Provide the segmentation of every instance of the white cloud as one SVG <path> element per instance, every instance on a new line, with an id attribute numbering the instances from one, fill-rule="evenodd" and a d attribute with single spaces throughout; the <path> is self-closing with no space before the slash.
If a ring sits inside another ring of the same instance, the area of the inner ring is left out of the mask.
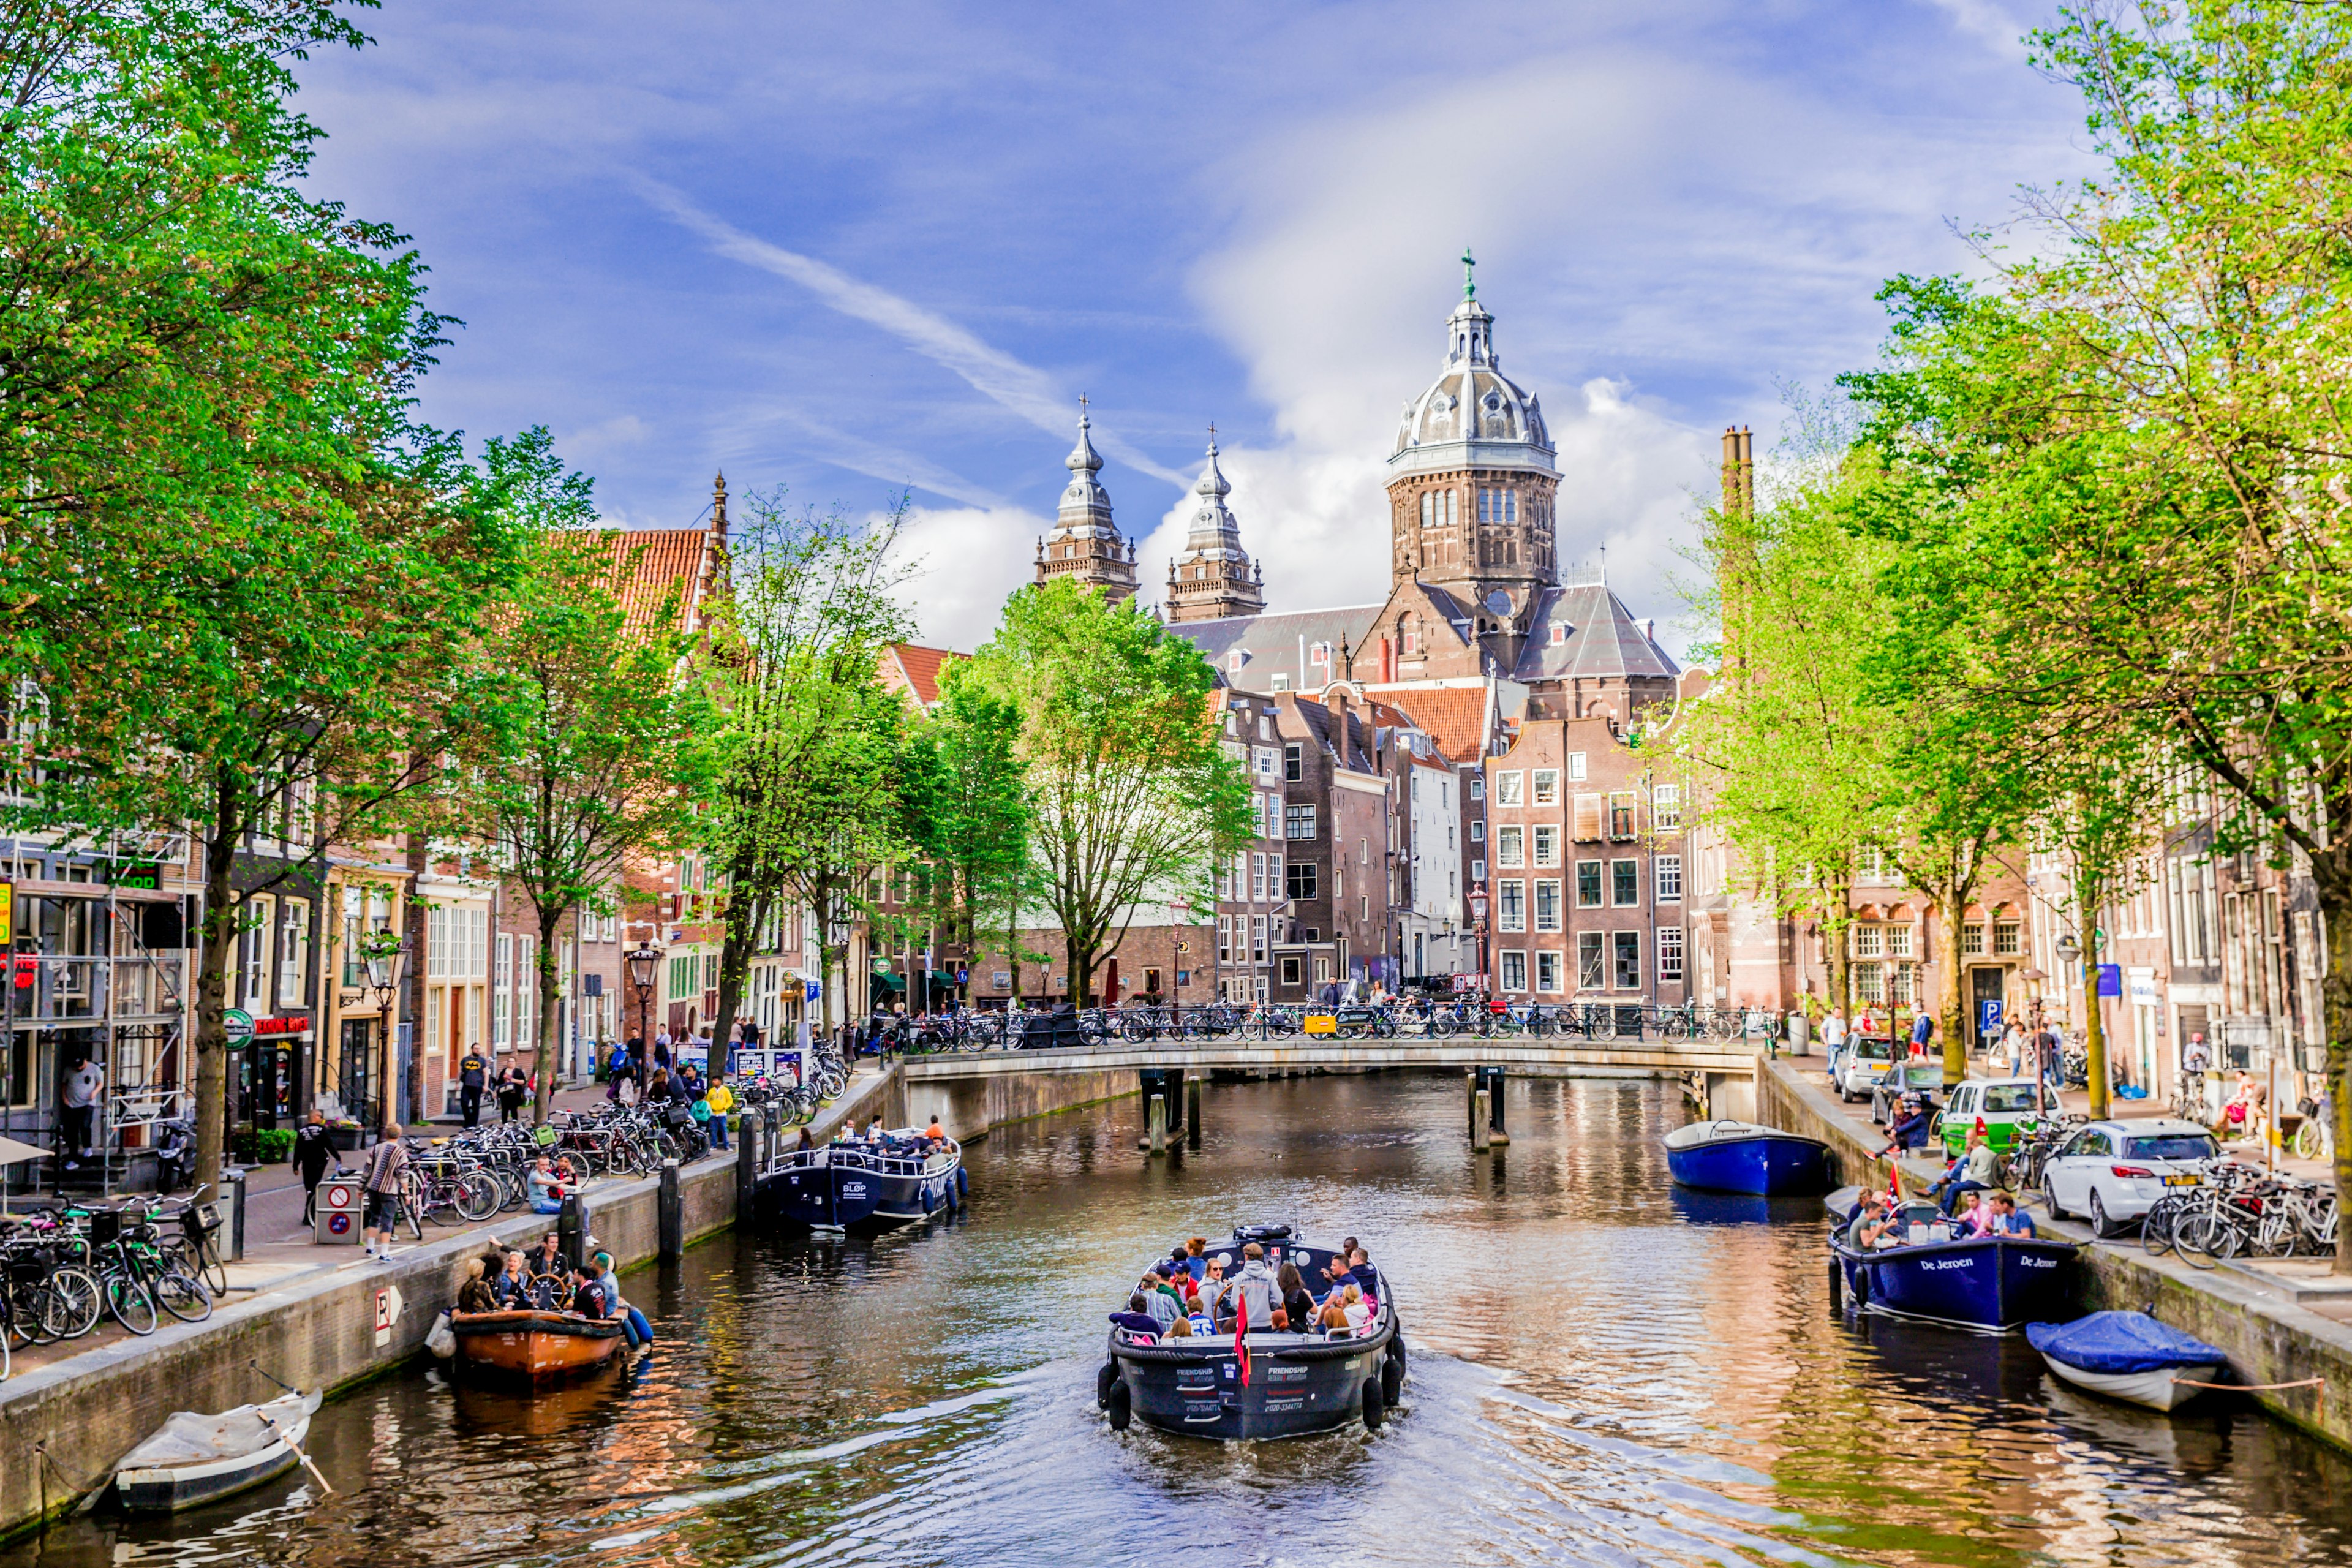
<path id="1" fill-rule="evenodd" d="M 1035 542 L 1050 530 L 1052 522 L 1018 508 L 913 509 L 901 527 L 899 557 L 917 569 L 908 584 L 909 598 L 919 613 L 918 641 L 970 653 L 992 634 L 1005 598 L 1033 577 Z"/>
<path id="2" fill-rule="evenodd" d="M 1958 29 L 1990 46 L 1997 54 L 2022 60 L 2026 53 L 2022 37 L 2028 28 L 1995 0 L 1927 0 L 1927 4 L 1948 16 Z"/>
<path id="3" fill-rule="evenodd" d="M 1073 432 L 1075 405 L 1048 374 L 989 344 L 958 324 L 904 298 L 852 278 L 826 263 L 748 235 L 695 205 L 684 195 L 654 180 L 636 181 L 646 198 L 682 226 L 701 236 L 719 254 L 802 285 L 833 310 L 877 327 L 958 375 L 983 395 L 1040 428 L 1059 435 Z M 1111 432 L 1096 431 L 1097 445 L 1129 465 L 1175 484 L 1182 477 L 1163 468 Z"/>

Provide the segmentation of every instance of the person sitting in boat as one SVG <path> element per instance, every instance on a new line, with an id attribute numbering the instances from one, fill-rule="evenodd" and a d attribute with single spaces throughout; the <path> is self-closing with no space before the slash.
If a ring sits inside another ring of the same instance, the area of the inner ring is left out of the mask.
<path id="1" fill-rule="evenodd" d="M 2014 1195 L 2006 1192 L 1994 1192 L 1985 1203 L 1988 1215 L 1985 1232 L 1991 1235 L 2032 1237 L 2038 1234 L 2030 1215 L 2019 1210 Z"/>
<path id="2" fill-rule="evenodd" d="M 1344 1287 L 1340 1296 L 1341 1315 L 1349 1331 L 1360 1336 L 1370 1332 L 1374 1310 L 1366 1300 L 1360 1287 L 1351 1283 Z"/>
<path id="3" fill-rule="evenodd" d="M 1937 1187 L 1944 1189 L 1940 1206 L 1948 1216 L 1953 1214 L 1961 1194 L 1988 1192 L 1998 1185 L 1999 1159 L 1980 1124 L 1968 1136 L 1966 1152 L 1939 1178 Z M 1930 1196 L 1936 1195 L 1936 1188 L 1930 1188 Z"/>
<path id="4" fill-rule="evenodd" d="M 650 1322 L 640 1310 L 624 1300 L 618 1282 L 617 1268 L 610 1253 L 600 1250 L 593 1256 L 598 1268 L 600 1287 L 606 1304 L 606 1315 L 624 1317 L 626 1324 L 625 1332 L 632 1349 L 652 1344 L 654 1337 Z"/>
<path id="5" fill-rule="evenodd" d="M 923 1134 L 924 1138 L 934 1146 L 943 1146 L 947 1141 L 947 1135 L 939 1117 L 935 1114 L 930 1120 Z"/>
<path id="6" fill-rule="evenodd" d="M 1863 1225 L 1857 1236 L 1857 1245 L 1863 1248 L 1883 1248 L 1903 1245 L 1906 1230 L 1901 1212 L 1883 1199 L 1874 1201 L 1869 1217 Z"/>
<path id="7" fill-rule="evenodd" d="M 1276 1285 L 1286 1326 L 1294 1331 L 1304 1331 L 1314 1322 L 1315 1302 L 1306 1287 L 1304 1279 L 1295 1263 L 1286 1260 L 1276 1273 Z"/>
<path id="8" fill-rule="evenodd" d="M 1381 1293 L 1380 1277 L 1369 1259 L 1367 1252 L 1360 1246 L 1350 1247 L 1347 1258 L 1349 1268 L 1344 1277 L 1349 1282 L 1358 1286 L 1367 1299 L 1376 1299 Z"/>
<path id="9" fill-rule="evenodd" d="M 1184 1314 L 1183 1304 L 1165 1279 L 1154 1273 L 1146 1275 L 1138 1284 L 1135 1294 L 1144 1299 L 1146 1313 L 1154 1320 L 1157 1332 L 1164 1333 L 1169 1323 Z"/>
<path id="10" fill-rule="evenodd" d="M 1871 1224 L 1883 1217 L 1887 1201 L 1883 1194 L 1864 1193 L 1846 1222 L 1843 1237 L 1849 1246 L 1858 1247 L 1867 1245 L 1863 1239 L 1864 1230 Z"/>
<path id="11" fill-rule="evenodd" d="M 1226 1287 L 1225 1270 L 1231 1260 L 1229 1254 L 1221 1253 L 1205 1261 L 1203 1275 L 1200 1280 L 1198 1293 L 1205 1309 L 1213 1315 L 1218 1311 L 1217 1298 Z"/>
<path id="12" fill-rule="evenodd" d="M 534 1279 L 551 1278 L 561 1279 L 568 1276 L 569 1270 L 562 1258 L 559 1234 L 551 1230 L 542 1236 L 541 1245 L 530 1253 L 528 1259 L 529 1271 Z"/>
<path id="13" fill-rule="evenodd" d="M 1184 1245 L 1182 1262 L 1196 1283 L 1205 1278 L 1206 1265 L 1205 1250 L 1207 1244 L 1205 1238 L 1196 1237 L 1188 1239 Z"/>
<path id="14" fill-rule="evenodd" d="M 482 1258 L 475 1258 L 466 1260 L 464 1281 L 458 1289 L 455 1311 L 468 1314 L 497 1311 L 499 1304 L 489 1284 L 483 1279 L 486 1271 Z"/>
<path id="15" fill-rule="evenodd" d="M 489 1282 L 500 1310 L 521 1310 L 531 1306 L 531 1279 L 527 1268 L 528 1259 L 523 1252 L 516 1250 L 505 1253 L 503 1271 Z"/>
<path id="16" fill-rule="evenodd" d="M 882 1117 L 877 1113 L 871 1121 L 866 1131 L 866 1142 L 878 1145 L 886 1142 L 886 1134 Z"/>
<path id="17" fill-rule="evenodd" d="M 1990 1207 L 1982 1200 L 1982 1194 L 1977 1191 L 1969 1191 L 1962 1194 L 1951 1216 L 1951 1234 L 1957 1239 L 1972 1239 L 1986 1233 L 1990 1213 Z"/>
<path id="18" fill-rule="evenodd" d="M 1165 1337 L 1169 1339 L 1188 1339 L 1195 1336 L 1190 1319 L 1183 1317 L 1178 1317 L 1170 1323 Z"/>
<path id="19" fill-rule="evenodd" d="M 1220 1318 L 1233 1317 L 1245 1321 L 1251 1329 L 1271 1328 L 1274 1310 L 1279 1300 L 1272 1270 L 1266 1266 L 1263 1246 L 1252 1241 L 1244 1247 L 1244 1263 L 1240 1271 L 1221 1292 L 1217 1311 Z"/>
<path id="20" fill-rule="evenodd" d="M 1149 1312 L 1149 1303 L 1140 1292 L 1131 1296 L 1126 1310 L 1108 1315 L 1113 1325 L 1139 1337 L 1156 1340 L 1160 1333 L 1160 1325 Z"/>

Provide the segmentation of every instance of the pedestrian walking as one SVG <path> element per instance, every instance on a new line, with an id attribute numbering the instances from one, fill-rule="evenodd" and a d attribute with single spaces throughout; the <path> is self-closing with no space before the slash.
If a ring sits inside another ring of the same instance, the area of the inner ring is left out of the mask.
<path id="1" fill-rule="evenodd" d="M 293 1141 L 290 1165 L 300 1176 L 305 1191 L 303 1223 L 308 1225 L 315 1223 L 315 1191 L 329 1167 L 336 1163 L 331 1136 L 322 1111 L 313 1110 L 303 1126 L 298 1130 Z"/>
<path id="2" fill-rule="evenodd" d="M 1842 1008 L 1832 1006 L 1822 1023 L 1822 1037 L 1828 1058 L 1828 1073 L 1832 1086 L 1835 1088 L 1847 1037 L 1847 1026 Z"/>
<path id="3" fill-rule="evenodd" d="M 2025 1047 L 2026 1034 L 2022 1022 L 2011 1017 L 2003 1037 L 2002 1050 L 2005 1055 L 2009 1077 L 2020 1076 Z"/>
<path id="4" fill-rule="evenodd" d="M 382 1139 L 371 1152 L 363 1185 L 365 1206 L 363 1223 L 368 1236 L 367 1255 L 373 1260 L 388 1260 L 392 1253 L 393 1235 L 401 1205 L 402 1182 L 410 1162 L 398 1122 L 387 1122 Z"/>
<path id="5" fill-rule="evenodd" d="M 76 1054 L 71 1070 L 66 1075 L 62 1090 L 59 1152 L 64 1169 L 78 1169 L 80 1162 L 91 1155 L 95 1109 L 103 1081 L 103 1071 L 85 1054 Z"/>
<path id="6" fill-rule="evenodd" d="M 458 1064 L 461 1111 L 463 1125 L 469 1129 L 478 1126 L 483 1094 L 488 1083 L 489 1065 L 478 1047 L 469 1047 Z"/>
<path id="7" fill-rule="evenodd" d="M 1935 1031 L 1934 1018 L 1927 1013 L 1922 1010 L 1915 1018 L 1910 1037 L 1911 1048 L 1910 1053 L 1913 1058 L 1927 1057 Z"/>

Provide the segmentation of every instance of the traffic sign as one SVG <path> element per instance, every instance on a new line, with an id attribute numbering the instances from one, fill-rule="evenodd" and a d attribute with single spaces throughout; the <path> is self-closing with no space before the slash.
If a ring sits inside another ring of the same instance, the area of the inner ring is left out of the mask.
<path id="1" fill-rule="evenodd" d="M 400 1317 L 404 1303 L 396 1285 L 389 1285 L 375 1292 L 375 1344 L 380 1348 L 390 1342 L 392 1329 Z"/>
<path id="2" fill-rule="evenodd" d="M 230 1044 L 241 1044 L 250 1039 L 255 1032 L 255 1022 L 250 1014 L 241 1009 L 229 1008 L 224 1010 L 224 1030 Z"/>

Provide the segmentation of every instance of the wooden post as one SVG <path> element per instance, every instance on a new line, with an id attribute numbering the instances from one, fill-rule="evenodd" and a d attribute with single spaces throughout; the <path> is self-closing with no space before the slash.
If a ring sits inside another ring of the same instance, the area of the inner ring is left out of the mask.
<path id="1" fill-rule="evenodd" d="M 1167 1131 L 1167 1100 L 1163 1094 L 1156 1092 L 1148 1100 L 1148 1138 L 1150 1152 L 1154 1156 L 1166 1152 Z"/>
<path id="2" fill-rule="evenodd" d="M 1489 1096 L 1487 1125 L 1492 1144 L 1507 1146 L 1511 1142 L 1506 1128 L 1505 1094 L 1505 1069 L 1499 1065 L 1486 1069 Z"/>
<path id="3" fill-rule="evenodd" d="M 1185 1142 L 1188 1149 L 1198 1150 L 1202 1145 L 1201 1109 L 1202 1105 L 1202 1080 L 1197 1077 L 1188 1077 L 1186 1080 Z"/>
<path id="4" fill-rule="evenodd" d="M 674 1264 L 682 1258 L 685 1231 L 679 1166 L 675 1160 L 665 1160 L 660 1169 L 657 1209 L 659 1257 L 663 1264 Z"/>
<path id="5" fill-rule="evenodd" d="M 756 1211 L 758 1176 L 763 1162 L 763 1116 L 758 1109 L 746 1109 L 740 1115 L 738 1129 L 737 1163 L 737 1224 L 750 1224 Z"/>
<path id="6" fill-rule="evenodd" d="M 1489 1094 L 1485 1089 L 1473 1089 L 1472 1149 L 1482 1152 L 1491 1146 L 1492 1131 L 1488 1119 Z"/>

